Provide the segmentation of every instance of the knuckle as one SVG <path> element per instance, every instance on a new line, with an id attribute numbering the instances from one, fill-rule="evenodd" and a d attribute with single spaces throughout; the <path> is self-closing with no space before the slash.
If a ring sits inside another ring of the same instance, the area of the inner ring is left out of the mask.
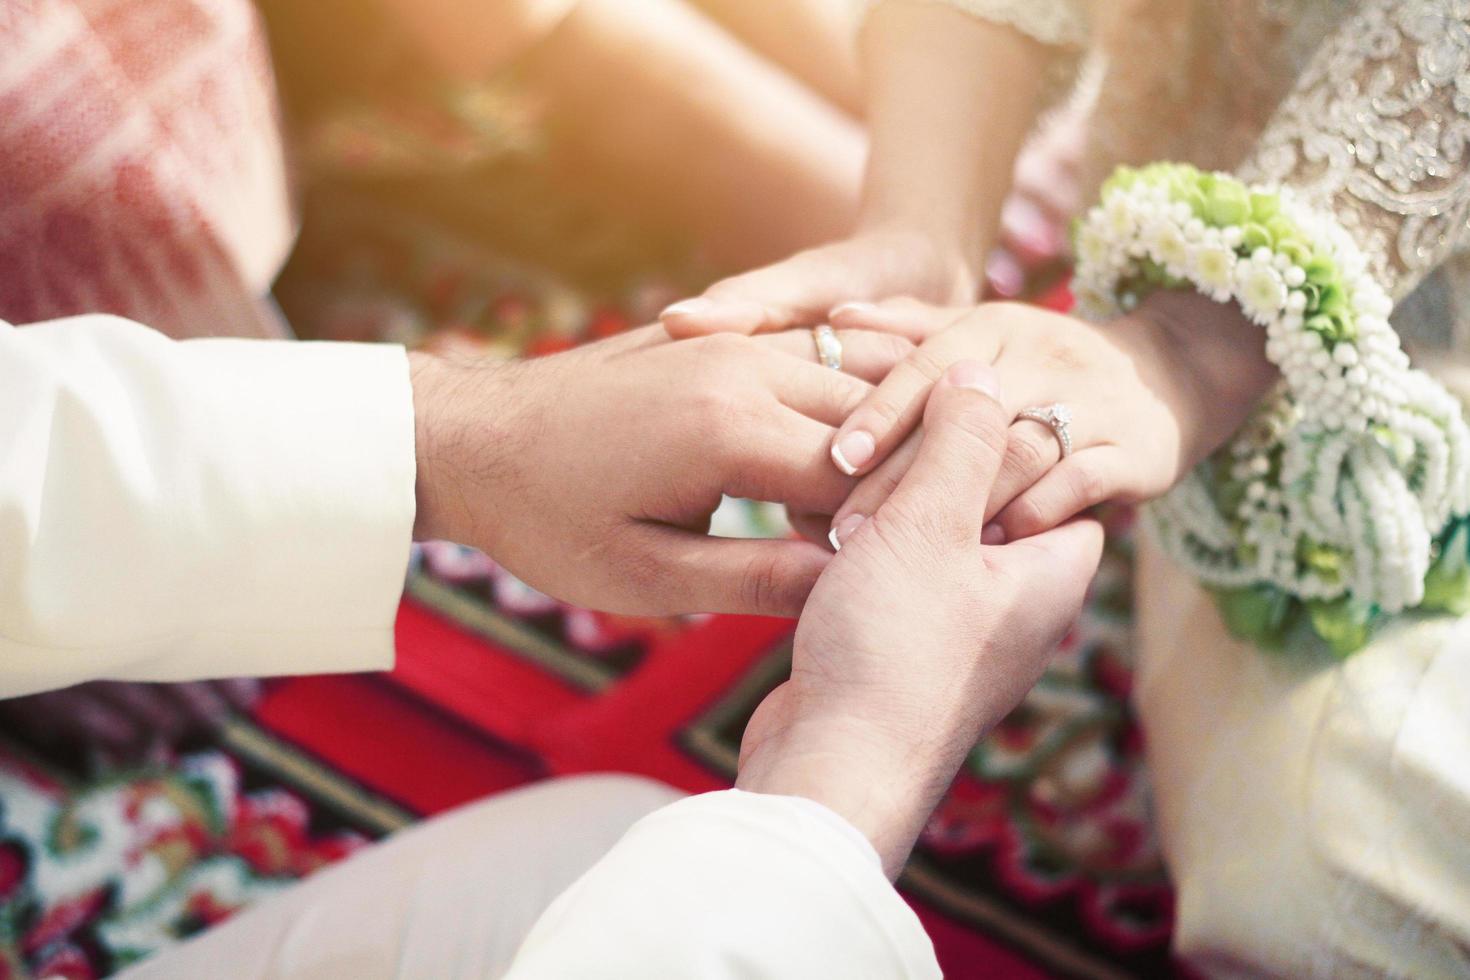
<path id="1" fill-rule="evenodd" d="M 1069 468 L 1069 483 L 1076 498 L 1076 507 L 1080 509 L 1105 501 L 1109 494 L 1104 475 L 1098 467 L 1083 459 L 1078 459 Z"/>
<path id="2" fill-rule="evenodd" d="M 996 301 L 982 304 L 964 315 L 958 322 L 970 329 L 981 330 L 994 330 L 1010 326 L 1029 312 L 1034 316 L 1034 310 L 1024 304 L 1006 301 Z"/>
<path id="3" fill-rule="evenodd" d="M 878 356 L 884 363 L 897 364 L 912 356 L 917 349 L 914 343 L 906 338 L 895 334 L 878 334 Z"/>
<path id="4" fill-rule="evenodd" d="M 871 386 L 852 376 L 838 371 L 824 370 L 821 395 L 825 403 L 837 409 L 845 417 L 858 408 L 873 390 Z"/>
<path id="5" fill-rule="evenodd" d="M 1049 452 L 1050 447 L 1043 443 L 1041 434 L 1030 432 L 1030 426 L 1014 429 L 1009 436 L 1002 465 L 1003 472 L 1017 480 L 1034 479 L 1044 473 L 1053 461 Z"/>
<path id="6" fill-rule="evenodd" d="M 1031 536 L 1045 530 L 1045 515 L 1039 502 L 1031 496 L 1022 496 L 1010 504 L 1000 518 L 1002 525 L 1006 532 L 1008 539 L 1022 538 Z"/>
<path id="7" fill-rule="evenodd" d="M 884 394 L 880 393 L 877 397 L 868 400 L 863 407 L 866 414 L 866 420 L 867 426 L 881 433 L 891 430 L 901 422 L 904 413 L 902 407 Z"/>
<path id="8" fill-rule="evenodd" d="M 948 405 L 940 405 L 941 413 L 936 421 L 941 424 L 948 424 L 979 445 L 978 447 L 997 460 L 1004 458 L 1009 443 L 1009 422 L 1000 406 L 992 399 L 978 392 L 960 389 L 949 389 Z"/>
<path id="9" fill-rule="evenodd" d="M 748 357 L 755 348 L 748 337 L 741 334 L 723 332 L 709 335 L 697 341 L 702 356 L 707 360 L 718 362 L 739 360 Z"/>
<path id="10" fill-rule="evenodd" d="M 1092 359 L 1076 345 L 1063 338 L 1053 338 L 1043 349 L 1042 356 L 1047 368 L 1064 373 L 1076 373 L 1085 370 L 1092 363 Z"/>
<path id="11" fill-rule="evenodd" d="M 931 385 L 937 382 L 949 365 L 929 346 L 920 346 L 913 349 L 902 363 L 902 368 L 916 380 L 926 385 Z"/>
<path id="12" fill-rule="evenodd" d="M 762 558 L 753 559 L 745 568 L 739 587 L 739 594 L 742 604 L 748 609 L 766 612 L 783 612 L 793 607 L 798 601 L 795 596 L 797 581 L 796 570 L 777 558 Z"/>
<path id="13" fill-rule="evenodd" d="M 921 509 L 895 501 L 874 515 L 864 526 L 873 544 L 867 546 L 877 550 L 880 565 L 893 565 L 928 564 L 935 546 L 933 538 L 926 534 L 924 526 L 928 519 Z"/>
<path id="14" fill-rule="evenodd" d="M 670 575 L 664 562 L 654 553 L 644 548 L 623 546 L 611 549 L 617 556 L 617 563 L 607 567 L 618 567 L 623 586 L 617 591 L 637 596 L 651 595 L 658 589 L 668 584 L 668 580 L 679 578 Z"/>

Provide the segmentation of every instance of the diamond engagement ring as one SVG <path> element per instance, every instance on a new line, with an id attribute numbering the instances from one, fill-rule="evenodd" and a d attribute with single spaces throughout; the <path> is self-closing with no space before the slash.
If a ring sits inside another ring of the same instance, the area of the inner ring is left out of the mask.
<path id="1" fill-rule="evenodd" d="M 813 327 L 812 332 L 819 362 L 825 367 L 840 371 L 842 367 L 842 361 L 843 349 L 842 344 L 831 326 L 824 324 Z"/>
<path id="2" fill-rule="evenodd" d="M 1054 403 L 1050 405 L 1030 408 L 1019 413 L 1016 419 L 1027 419 L 1046 425 L 1053 433 L 1059 444 L 1062 458 L 1069 456 L 1072 451 L 1072 442 L 1069 428 L 1072 421 L 1072 413 L 1066 405 L 1061 403 Z"/>

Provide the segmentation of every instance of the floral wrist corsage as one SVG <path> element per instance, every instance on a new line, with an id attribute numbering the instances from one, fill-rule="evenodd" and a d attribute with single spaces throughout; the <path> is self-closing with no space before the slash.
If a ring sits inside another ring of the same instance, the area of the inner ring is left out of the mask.
<path id="1" fill-rule="evenodd" d="M 1080 315 L 1103 321 L 1128 310 L 1154 289 L 1193 288 L 1221 302 L 1233 301 L 1266 332 L 1266 356 L 1281 369 L 1282 381 L 1243 430 L 1149 510 L 1164 547 L 1211 588 L 1232 631 L 1276 648 L 1298 633 L 1315 633 L 1341 656 L 1363 647 L 1382 618 L 1411 608 L 1470 612 L 1470 437 L 1457 400 L 1428 375 L 1412 369 L 1388 320 L 1392 300 L 1370 274 L 1365 255 L 1335 220 L 1308 207 L 1286 190 L 1250 186 L 1229 176 L 1168 163 L 1118 171 L 1078 227 L 1075 287 Z"/>

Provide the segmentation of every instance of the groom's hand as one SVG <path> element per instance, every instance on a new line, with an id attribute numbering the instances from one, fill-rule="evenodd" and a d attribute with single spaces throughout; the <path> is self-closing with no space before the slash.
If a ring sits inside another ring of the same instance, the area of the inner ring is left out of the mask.
<path id="1" fill-rule="evenodd" d="M 1056 643 L 1074 619 L 1099 560 L 1103 534 L 1095 521 L 1075 521 L 1043 534 L 997 547 L 980 544 L 986 501 L 1004 458 L 1009 417 L 997 400 L 993 371 L 970 360 L 953 365 L 931 395 L 924 419 L 926 434 L 917 457 L 892 494 L 864 524 L 848 535 L 806 603 L 796 635 L 791 678 L 763 701 L 744 733 L 739 786 L 748 790 L 807 796 L 839 812 L 872 840 L 891 875 L 896 875 L 928 816 L 978 737 L 1016 704 L 1044 670 Z"/>
<path id="2" fill-rule="evenodd" d="M 709 518 L 724 494 L 787 503 L 798 509 L 831 513 L 854 486 L 831 466 L 826 453 L 835 428 L 872 388 L 860 378 L 817 365 L 809 332 L 755 338 L 720 336 L 673 342 L 656 326 L 541 360 L 508 363 L 411 354 L 416 417 L 419 509 L 416 537 L 449 539 L 476 546 L 534 587 L 568 601 L 613 611 L 650 614 L 698 611 L 796 615 L 830 554 L 802 541 L 745 541 L 707 537 Z M 845 361 L 856 374 L 879 379 L 910 346 L 890 336 L 847 334 Z"/>

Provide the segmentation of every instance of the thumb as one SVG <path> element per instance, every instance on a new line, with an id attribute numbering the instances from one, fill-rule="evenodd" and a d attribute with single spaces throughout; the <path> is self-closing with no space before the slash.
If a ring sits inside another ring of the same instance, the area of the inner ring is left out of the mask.
<path id="1" fill-rule="evenodd" d="M 923 530 L 942 533 L 947 539 L 979 542 L 988 497 L 1005 453 L 1010 417 L 1000 403 L 998 384 L 992 368 L 978 361 L 960 361 L 952 364 L 929 394 L 924 416 L 924 436 L 914 461 L 883 507 L 908 520 L 921 516 L 930 526 Z"/>

